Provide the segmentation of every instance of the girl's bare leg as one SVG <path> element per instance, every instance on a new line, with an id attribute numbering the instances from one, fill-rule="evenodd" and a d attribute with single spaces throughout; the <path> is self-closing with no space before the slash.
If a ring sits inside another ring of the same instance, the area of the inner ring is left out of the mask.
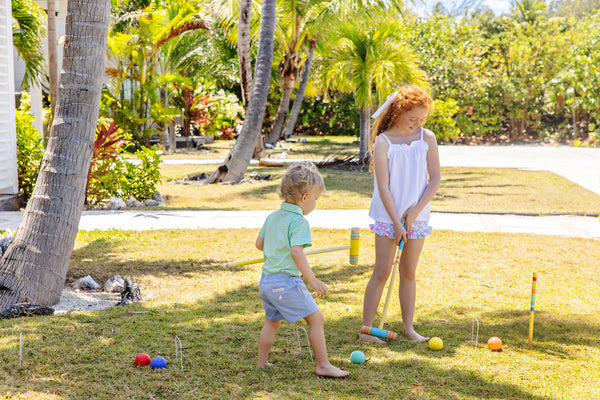
<path id="1" fill-rule="evenodd" d="M 402 312 L 403 328 L 403 334 L 413 340 L 420 342 L 425 342 L 430 339 L 421 335 L 415 331 L 413 326 L 415 305 L 416 293 L 416 270 L 418 263 L 419 257 L 423 248 L 425 238 L 419 239 L 409 239 L 405 245 L 401 255 L 399 271 L 400 278 L 399 297 Z"/>
<path id="2" fill-rule="evenodd" d="M 365 326 L 373 326 L 374 319 L 379 305 L 384 288 L 391 272 L 396 250 L 396 246 L 393 240 L 383 236 L 375 235 L 375 251 L 376 257 L 373 272 L 365 290 L 363 305 L 363 317 L 362 324 Z M 386 342 L 376 337 L 360 333 L 359 340 L 373 342 L 383 344 Z"/>

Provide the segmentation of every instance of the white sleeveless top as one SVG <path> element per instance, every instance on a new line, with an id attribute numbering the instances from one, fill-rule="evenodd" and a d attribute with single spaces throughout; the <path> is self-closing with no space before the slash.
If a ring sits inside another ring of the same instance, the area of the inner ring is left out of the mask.
<path id="1" fill-rule="evenodd" d="M 389 146 L 387 152 L 390 181 L 390 188 L 395 206 L 400 218 L 402 218 L 407 209 L 417 204 L 428 184 L 427 158 L 428 145 L 423 139 L 423 128 L 421 128 L 421 138 L 408 144 L 393 144 L 385 134 L 380 133 L 388 142 Z M 384 206 L 379 194 L 376 177 L 375 179 L 373 195 L 369 213 L 370 217 L 376 221 L 391 224 L 393 223 Z M 430 203 L 428 203 L 418 215 L 415 221 L 428 221 L 430 217 Z"/>

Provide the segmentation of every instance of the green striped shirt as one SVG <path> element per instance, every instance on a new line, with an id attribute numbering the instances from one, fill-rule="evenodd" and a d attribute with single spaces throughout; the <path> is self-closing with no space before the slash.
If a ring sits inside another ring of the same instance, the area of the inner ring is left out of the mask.
<path id="1" fill-rule="evenodd" d="M 295 276 L 301 276 L 301 272 L 298 269 L 291 255 L 291 246 L 299 246 L 307 247 L 312 245 L 309 222 L 304 218 L 302 210 L 300 206 L 294 204 L 283 202 L 280 209 L 270 214 L 267 218 L 259 234 L 264 240 L 264 257 L 263 272 L 266 274 L 273 274 L 283 272 Z"/>

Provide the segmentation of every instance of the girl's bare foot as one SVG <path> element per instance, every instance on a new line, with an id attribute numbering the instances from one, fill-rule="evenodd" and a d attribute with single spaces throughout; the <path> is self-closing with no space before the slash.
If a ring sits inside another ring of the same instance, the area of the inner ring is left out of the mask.
<path id="1" fill-rule="evenodd" d="M 374 336 L 366 334 L 360 333 L 358 339 L 360 340 L 358 341 L 370 342 L 378 344 L 387 344 L 387 342 Z"/>
<path id="2" fill-rule="evenodd" d="M 341 378 L 349 375 L 348 371 L 341 370 L 341 369 L 330 364 L 325 367 L 319 367 L 317 366 L 315 371 L 317 376 L 326 377 L 337 378 Z"/>
<path id="3" fill-rule="evenodd" d="M 413 329 L 407 329 L 403 331 L 403 334 L 410 339 L 417 342 L 425 342 L 429 341 L 430 337 L 425 337 L 419 334 Z"/>
<path id="4" fill-rule="evenodd" d="M 257 362 L 256 368 L 262 368 L 274 366 L 273 365 L 272 363 L 267 361 L 266 364 L 258 364 Z"/>

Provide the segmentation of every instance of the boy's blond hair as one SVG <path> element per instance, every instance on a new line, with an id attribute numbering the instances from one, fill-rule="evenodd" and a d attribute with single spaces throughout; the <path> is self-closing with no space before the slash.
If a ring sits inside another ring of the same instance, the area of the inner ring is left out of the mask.
<path id="1" fill-rule="evenodd" d="M 322 193 L 325 191 L 324 181 L 317 167 L 311 162 L 298 162 L 290 165 L 282 177 L 281 183 L 277 191 L 278 195 L 285 201 L 289 203 L 296 204 L 301 200 L 303 194 L 309 192 L 312 188 L 316 186 L 320 187 Z"/>

